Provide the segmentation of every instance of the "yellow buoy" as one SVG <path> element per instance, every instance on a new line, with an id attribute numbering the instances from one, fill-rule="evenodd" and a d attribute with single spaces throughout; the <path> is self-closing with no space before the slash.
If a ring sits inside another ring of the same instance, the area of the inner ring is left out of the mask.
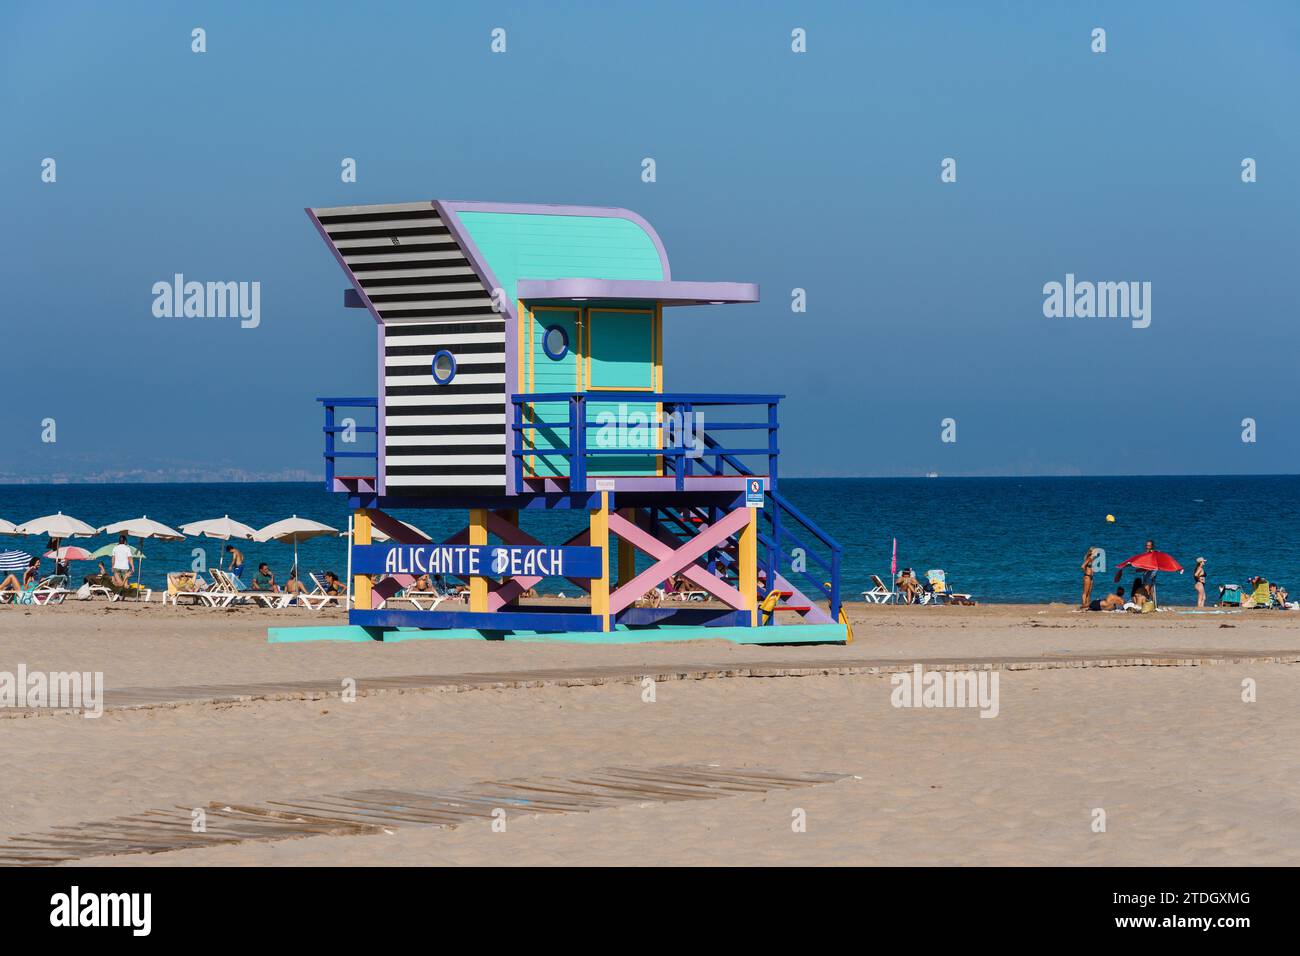
<path id="1" fill-rule="evenodd" d="M 1109 523 L 1114 523 L 1116 519 L 1113 514 L 1107 514 L 1105 520 Z"/>

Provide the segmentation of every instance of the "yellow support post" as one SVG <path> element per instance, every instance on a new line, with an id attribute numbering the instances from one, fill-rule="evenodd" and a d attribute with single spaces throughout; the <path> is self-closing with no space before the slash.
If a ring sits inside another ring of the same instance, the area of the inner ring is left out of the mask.
<path id="1" fill-rule="evenodd" d="M 746 608 L 750 610 L 750 626 L 757 625 L 758 606 L 757 593 L 757 532 L 758 524 L 757 509 L 749 507 L 749 521 L 739 534 L 738 559 L 739 589 L 744 596 Z"/>
<path id="2" fill-rule="evenodd" d="M 373 578 L 368 575 L 354 575 L 352 584 L 354 607 L 360 610 L 371 610 L 373 605 L 372 590 Z M 372 541 L 372 522 L 368 509 L 358 509 L 354 516 L 353 543 L 359 546 L 370 545 Z"/>
<path id="3" fill-rule="evenodd" d="M 470 509 L 469 544 L 473 546 L 484 546 L 488 544 L 487 509 Z M 470 578 L 470 612 L 487 612 L 488 579 L 481 574 Z"/>
<path id="4" fill-rule="evenodd" d="M 618 542 L 618 587 L 631 581 L 636 576 L 635 559 L 636 552 L 633 545 L 619 537 Z M 635 523 L 636 509 L 632 508 L 620 509 L 621 517 L 630 522 Z"/>
<path id="5" fill-rule="evenodd" d="M 609 517 L 608 492 L 600 492 L 600 508 L 590 513 L 590 545 L 601 550 L 601 577 L 591 581 L 591 613 L 602 616 L 602 631 L 610 631 L 609 618 L 610 594 L 609 571 L 610 567 L 609 552 Z"/>

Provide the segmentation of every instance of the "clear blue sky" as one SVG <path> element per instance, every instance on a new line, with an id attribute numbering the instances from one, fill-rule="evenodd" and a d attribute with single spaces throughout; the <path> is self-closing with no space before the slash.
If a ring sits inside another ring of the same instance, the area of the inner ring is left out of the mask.
<path id="1" fill-rule="evenodd" d="M 340 305 L 344 278 L 301 210 L 304 206 L 451 198 L 623 205 L 644 214 L 662 234 L 677 278 L 760 282 L 760 306 L 673 311 L 667 324 L 667 388 L 786 392 L 782 426 L 786 474 L 1073 474 L 1296 472 L 1300 440 L 1297 253 L 1300 249 L 1300 4 L 1279 3 L 390 3 L 9 3 L 0 8 L 0 276 L 4 280 L 5 425 L 0 474 L 80 474 L 127 467 L 240 468 L 256 474 L 320 468 L 319 394 L 375 394 L 372 319 Z M 191 279 L 261 281 L 262 327 L 246 331 L 230 320 L 154 318 L 151 285 L 179 271 Z M 1151 281 L 1153 324 L 1044 318 L 1042 286 L 1070 272 L 1082 279 Z M 940 183 L 940 160 L 958 159 L 958 183 Z M 940 419 L 958 420 L 958 443 L 940 443 Z M 358 183 L 340 182 L 342 157 L 358 159 Z M 790 313 L 791 288 L 807 289 L 808 313 Z M 1240 420 L 1258 419 L 1259 442 L 1242 444 Z M 1240 182 L 1242 157 L 1258 160 L 1258 183 Z M 489 32 L 508 30 L 508 53 L 492 55 Z M 41 444 L 41 419 L 58 421 L 58 443 Z M 807 29 L 808 53 L 790 52 L 792 28 Z M 58 183 L 41 183 L 42 158 L 57 159 Z M 208 53 L 189 51 L 193 27 L 207 30 Z M 1107 29 L 1107 53 L 1090 52 L 1090 31 Z M 640 181 L 644 156 L 656 158 L 658 182 Z"/>

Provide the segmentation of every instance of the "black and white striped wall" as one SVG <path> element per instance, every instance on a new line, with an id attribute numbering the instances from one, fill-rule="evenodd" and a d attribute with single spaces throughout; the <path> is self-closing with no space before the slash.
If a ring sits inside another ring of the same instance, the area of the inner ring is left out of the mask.
<path id="1" fill-rule="evenodd" d="M 367 306 L 382 324 L 381 462 L 384 494 L 392 496 L 502 495 L 506 487 L 506 316 L 493 310 L 492 297 L 431 202 L 309 209 Z M 455 373 L 446 384 L 438 384 L 433 373 L 434 358 L 445 350 L 455 362 Z"/>

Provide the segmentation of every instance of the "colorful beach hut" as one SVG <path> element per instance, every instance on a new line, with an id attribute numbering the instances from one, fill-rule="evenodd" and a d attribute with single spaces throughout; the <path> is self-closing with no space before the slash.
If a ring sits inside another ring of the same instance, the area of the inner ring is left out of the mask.
<path id="1" fill-rule="evenodd" d="M 601 634 L 612 640 L 698 635 L 699 626 L 738 640 L 781 642 L 844 640 L 839 597 L 840 546 L 778 493 L 779 394 L 674 393 L 665 390 L 665 314 L 690 306 L 756 303 L 760 292 L 752 282 L 674 280 L 663 244 L 648 221 L 619 208 L 435 200 L 306 210 L 347 278 L 343 305 L 368 311 L 377 335 L 378 385 L 376 398 L 324 397 L 326 486 L 348 497 L 354 515 L 352 624 L 376 630 L 395 628 L 564 635 Z M 424 611 L 399 607 L 392 598 L 422 572 L 468 584 L 469 603 Z M 396 508 L 464 511 L 464 528 L 446 541 L 428 541 L 386 512 Z M 586 528 L 570 541 L 542 542 L 529 533 L 527 515 L 537 509 L 586 511 Z M 589 597 L 582 608 L 521 603 L 522 595 L 545 578 L 566 578 Z M 644 596 L 675 578 L 712 602 L 643 601 Z M 375 436 L 373 450 L 359 449 L 358 434 Z M 389 538 L 374 544 L 375 527 Z"/>

